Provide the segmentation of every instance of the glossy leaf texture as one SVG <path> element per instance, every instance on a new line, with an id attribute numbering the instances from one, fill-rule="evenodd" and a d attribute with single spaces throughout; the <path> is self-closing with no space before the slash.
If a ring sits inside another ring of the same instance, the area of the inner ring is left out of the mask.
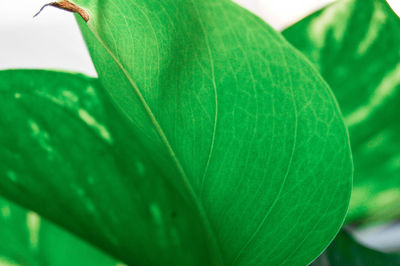
<path id="1" fill-rule="evenodd" d="M 7 266 L 19 265 L 40 266 L 68 266 L 72 265 L 79 266 L 122 266 L 123 264 L 119 263 L 114 259 L 109 257 L 85 242 L 65 231 L 39 216 L 34 212 L 25 209 L 3 198 L 0 198 L 0 265 Z"/>
<path id="2" fill-rule="evenodd" d="M 310 266 L 380 266 L 378 265 L 393 266 L 400 265 L 400 254 L 389 254 L 370 249 L 360 244 L 348 233 L 344 230 L 342 230 L 328 248 L 318 259 L 313 262 Z"/>
<path id="3" fill-rule="evenodd" d="M 204 210 L 219 245 L 224 265 L 304 265 L 321 253 L 338 231 L 348 206 L 351 187 L 352 166 L 346 130 L 334 98 L 329 88 L 312 66 L 277 33 L 258 18 L 230 1 L 198 0 L 149 1 L 145 0 L 110 1 L 96 0 L 76 0 L 75 3 L 86 9 L 90 16 L 88 26 L 77 16 L 81 28 L 102 84 L 110 94 L 114 102 L 130 120 L 137 136 L 146 147 L 150 147 L 159 162 L 171 157 L 181 174 L 170 179 L 180 178 L 191 185 L 193 193 Z"/>
<path id="4" fill-rule="evenodd" d="M 331 87 L 338 100 L 349 130 L 354 162 L 354 186 L 349 213 L 347 218 L 348 222 L 359 222 L 369 220 L 385 220 L 399 217 L 400 210 L 400 102 L 400 19 L 384 0 L 341 0 L 301 21 L 283 32 L 284 36 L 313 62 Z"/>
<path id="5" fill-rule="evenodd" d="M 1 71 L 0 76 L 1 103 L 0 108 L 0 147 L 0 187 L 1 195 L 23 206 L 36 212 L 93 244 L 120 260 L 130 265 L 218 265 L 218 255 L 207 228 L 203 223 L 197 207 L 184 186 L 176 181 L 172 184 L 169 179 L 176 176 L 173 167 L 155 162 L 151 153 L 138 142 L 126 119 L 115 109 L 97 80 L 74 74 L 40 71 Z"/>

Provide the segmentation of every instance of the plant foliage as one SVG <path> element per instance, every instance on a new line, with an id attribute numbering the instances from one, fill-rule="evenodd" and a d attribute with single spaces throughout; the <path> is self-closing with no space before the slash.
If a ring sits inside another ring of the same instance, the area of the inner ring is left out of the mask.
<path id="1" fill-rule="evenodd" d="M 399 215 L 396 203 L 400 194 L 392 188 L 398 184 L 399 123 L 396 111 L 399 104 L 399 20 L 383 0 L 342 0 L 306 18 L 283 33 L 287 40 L 255 16 L 228 0 L 119 1 L 91 0 L 70 1 L 90 17 L 87 25 L 80 16 L 76 16 L 99 76 L 97 80 L 76 74 L 47 71 L 17 70 L 0 72 L 1 103 L 0 131 L 0 193 L 5 198 L 0 200 L 0 239 L 12 244 L 0 244 L 0 263 L 39 265 L 128 265 L 307 265 L 323 252 L 341 228 L 349 204 L 352 182 L 352 164 L 346 124 L 349 128 L 355 165 L 355 185 L 347 221 L 385 220 Z M 314 265 L 339 265 L 344 262 L 361 261 L 394 263 L 399 258 L 363 248 L 343 231 Z M 343 116 L 327 82 L 331 86 L 343 112 Z M 307 60 L 290 42 L 307 56 Z"/>

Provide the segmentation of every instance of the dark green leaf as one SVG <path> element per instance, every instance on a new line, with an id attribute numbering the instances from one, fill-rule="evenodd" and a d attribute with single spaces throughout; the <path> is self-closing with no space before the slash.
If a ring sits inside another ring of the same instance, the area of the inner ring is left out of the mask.
<path id="1" fill-rule="evenodd" d="M 353 192 L 348 217 L 348 222 L 367 220 L 382 220 L 400 216 L 400 98 L 400 20 L 384 0 L 352 0 L 337 2 L 301 21 L 284 32 L 285 37 L 304 53 L 315 64 L 334 91 L 344 115 L 345 121 L 349 128 L 353 153 L 355 171 Z"/>
<path id="2" fill-rule="evenodd" d="M 356 240 L 351 237 L 347 232 L 341 231 L 332 243 L 324 253 L 315 261 L 310 266 L 395 266 L 400 265 L 400 254 L 388 254 L 373 250 L 358 244 Z"/>
<path id="3" fill-rule="evenodd" d="M 131 265 L 216 265 L 215 249 L 197 206 L 186 191 L 185 185 L 177 181 L 169 182 L 176 174 L 175 168 L 154 161 L 151 153 L 140 144 L 130 128 L 128 121 L 115 110 L 96 80 L 73 74 L 39 71 L 0 71 L 0 128 L 0 175 L 0 188 L 1 194 L 24 206 L 37 212 Z"/>
<path id="4" fill-rule="evenodd" d="M 203 205 L 221 250 L 225 265 L 304 265 L 316 257 L 331 241 L 342 223 L 350 195 L 352 169 L 346 131 L 331 91 L 312 66 L 276 32 L 257 18 L 238 6 L 226 0 L 182 0 L 160 1 L 138 0 L 115 1 L 95 0 L 75 0 L 90 13 L 89 27 L 78 17 L 82 30 L 101 80 L 116 104 L 131 121 L 136 135 L 144 145 L 152 150 L 158 162 L 170 157 L 180 171 L 180 176 L 170 176 L 171 180 L 181 179 L 191 184 L 199 203 Z"/>
<path id="5" fill-rule="evenodd" d="M 0 197 L 0 265 L 6 266 L 13 265 L 46 266 L 68 266 L 72 265 L 77 266 L 116 266 L 117 262 L 86 243 L 42 218 L 35 213 L 24 209 Z"/>

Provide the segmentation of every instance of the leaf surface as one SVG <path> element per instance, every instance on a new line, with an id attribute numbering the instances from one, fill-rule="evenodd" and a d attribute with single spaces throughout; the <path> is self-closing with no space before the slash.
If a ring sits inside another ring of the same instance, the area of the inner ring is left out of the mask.
<path id="1" fill-rule="evenodd" d="M 117 262 L 100 251 L 83 241 L 49 222 L 31 211 L 25 209 L 3 198 L 0 198 L 0 265 L 6 266 L 17 265 L 44 266 L 68 266 L 72 265 L 79 266 L 117 266 Z"/>
<path id="2" fill-rule="evenodd" d="M 184 184 L 168 182 L 176 174 L 173 168 L 154 161 L 151 153 L 140 144 L 130 128 L 129 123 L 111 104 L 97 80 L 74 74 L 39 71 L 1 71 L 0 76 L 0 128 L 0 175 L 0 190 L 2 195 L 40 214 L 130 265 L 215 265 L 218 261 L 217 253 L 195 203 L 188 194 Z"/>
<path id="3" fill-rule="evenodd" d="M 399 217 L 400 211 L 400 136 L 400 21 L 385 0 L 347 0 L 337 2 L 301 21 L 283 32 L 285 37 L 314 63 L 333 90 L 342 110 L 350 135 L 355 168 L 354 184 L 349 213 L 347 218 L 348 222 L 371 220 L 386 220 L 392 218 Z"/>
<path id="4" fill-rule="evenodd" d="M 400 265 L 400 254 L 390 254 L 377 251 L 366 247 L 358 243 L 350 234 L 343 230 L 342 230 L 328 248 L 318 259 L 313 262 L 310 266 L 375 266 L 379 265 L 392 266 Z"/>
<path id="5" fill-rule="evenodd" d="M 346 132 L 335 101 L 327 85 L 309 63 L 276 32 L 257 18 L 230 1 L 198 0 L 150 1 L 142 0 L 112 1 L 76 0 L 90 15 L 88 26 L 78 17 L 79 22 L 101 81 L 118 107 L 130 120 L 138 138 L 152 150 L 158 162 L 170 157 L 182 174 L 170 177 L 189 183 L 211 226 L 218 243 L 225 265 L 297 265 L 306 264 L 316 257 L 333 238 L 342 223 L 350 195 L 352 167 Z"/>

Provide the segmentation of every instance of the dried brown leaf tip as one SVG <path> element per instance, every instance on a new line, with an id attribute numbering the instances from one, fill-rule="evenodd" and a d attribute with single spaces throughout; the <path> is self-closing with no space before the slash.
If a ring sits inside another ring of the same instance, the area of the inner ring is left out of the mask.
<path id="1" fill-rule="evenodd" d="M 89 14 L 82 8 L 72 3 L 67 0 L 63 0 L 59 2 L 52 2 L 45 5 L 40 9 L 38 13 L 33 16 L 35 17 L 40 14 L 45 7 L 50 6 L 51 6 L 65 10 L 70 12 L 77 13 L 87 22 L 89 21 Z"/>

